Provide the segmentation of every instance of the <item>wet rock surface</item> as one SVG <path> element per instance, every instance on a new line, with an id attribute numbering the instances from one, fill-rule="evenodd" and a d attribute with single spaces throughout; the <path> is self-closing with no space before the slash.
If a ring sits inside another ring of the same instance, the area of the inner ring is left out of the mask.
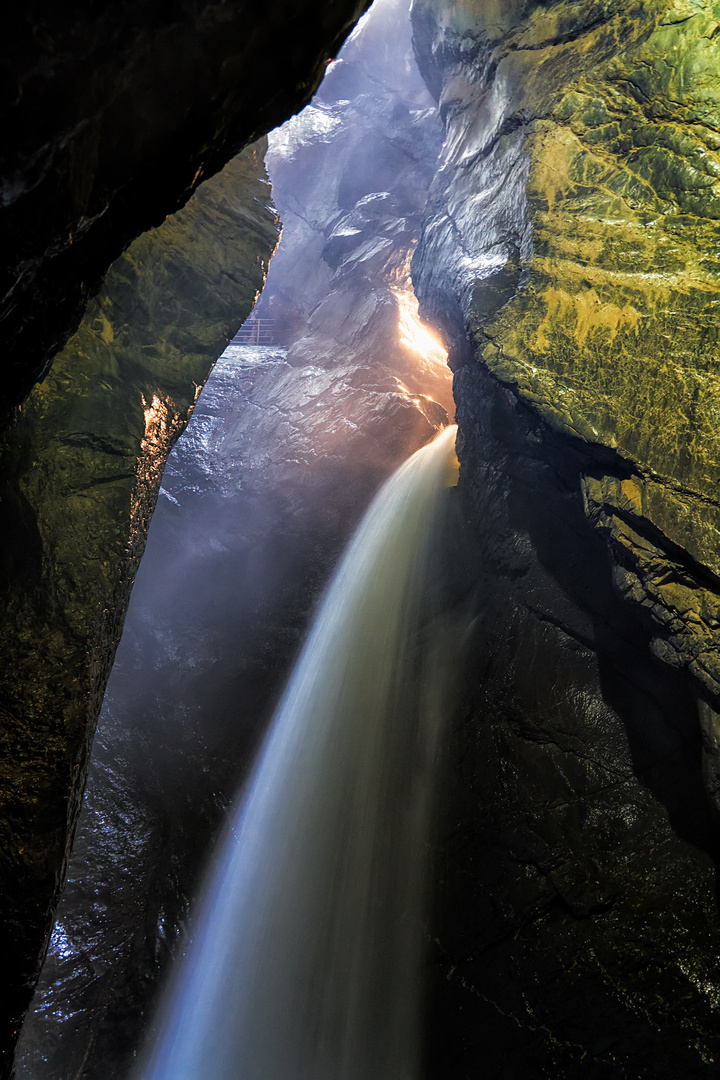
<path id="1" fill-rule="evenodd" d="M 717 908 L 718 819 L 707 795 L 696 699 L 685 677 L 653 656 L 651 621 L 637 617 L 614 587 L 612 562 L 604 542 L 585 517 L 580 481 L 584 457 L 572 454 L 520 401 L 480 369 L 463 368 L 456 376 L 461 445 L 461 492 L 473 529 L 477 584 L 476 622 L 467 647 L 466 704 L 456 718 L 446 751 L 449 775 L 442 809 L 428 1022 L 429 1076 L 471 1078 L 481 1063 L 488 1077 L 713 1077 L 720 1050 L 717 1034 L 720 921 Z"/>
<path id="2" fill-rule="evenodd" d="M 409 258 L 420 228 L 420 210 L 439 145 L 436 113 L 411 65 L 383 84 L 388 58 L 373 67 L 360 62 L 361 32 L 354 55 L 343 54 L 340 75 L 373 88 L 374 100 L 354 111 L 343 96 L 346 84 L 331 83 L 310 115 L 294 121 L 271 156 L 275 201 L 284 219 L 282 245 L 271 266 L 260 316 L 270 314 L 289 344 L 262 349 L 230 346 L 198 400 L 191 423 L 169 460 L 100 722 L 83 813 L 55 932 L 19 1052 L 18 1074 L 49 1078 L 125 1076 L 151 1018 L 159 987 L 188 933 L 188 911 L 215 835 L 245 774 L 317 601 L 356 522 L 386 475 L 448 421 L 442 401 L 451 407 L 450 374 L 441 356 L 431 361 L 408 346 L 399 325 Z M 358 156 L 376 106 L 399 113 L 382 155 L 363 160 L 363 178 L 358 177 Z M 409 80 L 420 103 L 400 111 L 403 84 Z M 384 166 L 387 155 L 405 166 L 391 177 Z M 405 57 L 411 61 L 409 26 L 404 25 Z M 335 249 L 338 226 L 351 240 Z M 336 193 L 353 187 L 341 208 Z"/>
<path id="3" fill-rule="evenodd" d="M 201 182 L 215 174 L 234 155 L 307 103 L 366 3 L 356 0 L 327 0 L 321 5 L 273 0 L 260 12 L 240 0 L 165 6 L 150 0 L 59 8 L 42 0 L 32 0 L 5 20 L 0 105 L 4 133 L 0 164 L 1 188 L 0 231 L 4 260 L 0 310 L 4 372 L 0 425 L 5 425 L 13 409 L 47 368 L 52 356 L 77 327 L 87 301 L 97 290 L 108 267 L 134 238 L 181 207 Z"/>
<path id="4" fill-rule="evenodd" d="M 433 398 L 451 413 L 453 404 L 444 356 L 422 356 L 423 346 L 409 349 L 402 324 L 405 305 L 417 310 L 409 279 L 409 265 L 420 231 L 428 189 L 442 142 L 442 131 L 435 105 L 414 62 L 409 24 L 403 3 L 384 3 L 348 42 L 310 106 L 271 137 L 267 161 L 283 223 L 283 241 L 274 259 L 272 272 L 257 308 L 258 317 L 271 319 L 276 337 L 289 345 L 288 361 L 291 365 L 332 368 L 349 354 L 366 369 L 363 385 L 408 396 Z"/>
<path id="5" fill-rule="evenodd" d="M 720 691 L 720 665 L 717 644 L 718 527 L 717 470 L 719 451 L 715 357 L 718 330 L 716 246 L 719 106 L 713 8 L 675 3 L 628 6 L 605 2 L 570 10 L 564 3 L 510 7 L 497 22 L 485 13 L 453 3 L 436 12 L 422 2 L 415 5 L 418 42 L 430 80 L 439 88 L 449 134 L 433 190 L 418 266 L 427 312 L 448 327 L 463 321 L 472 339 L 474 356 L 504 384 L 514 388 L 554 430 L 585 443 L 600 465 L 585 480 L 589 514 L 614 549 L 620 588 L 650 611 L 658 628 L 656 649 L 667 662 L 689 669 L 701 693 L 712 698 Z"/>
<path id="6" fill-rule="evenodd" d="M 310 612 L 361 513 L 396 458 L 401 460 L 434 431 L 420 410 L 396 396 L 361 388 L 362 368 L 350 364 L 327 370 L 290 367 L 283 349 L 232 348 L 218 365 L 168 466 L 101 717 L 78 836 L 50 950 L 19 1049 L 19 1071 L 39 1078 L 125 1076 L 152 1014 L 158 988 L 187 933 L 188 906 L 195 895 L 214 837 L 245 774 L 306 628 Z"/>
<path id="7" fill-rule="evenodd" d="M 717 426 L 714 420 L 716 104 L 714 13 L 707 5 L 480 5 L 415 1 L 413 15 L 420 66 L 439 101 L 447 135 L 412 273 L 422 307 L 452 344 L 463 494 L 478 553 L 478 616 L 467 667 L 468 704 L 454 729 L 448 756 L 460 769 L 449 781 L 439 871 L 436 947 L 429 1044 L 432 1077 L 492 1076 L 607 1077 L 713 1076 L 720 1058 L 717 869 Z"/>
<path id="8" fill-rule="evenodd" d="M 50 929 L 84 788 L 88 752 L 167 455 L 187 420 L 200 387 L 220 350 L 252 306 L 277 239 L 279 222 L 268 204 L 269 188 L 260 148 L 250 148 L 201 189 L 183 211 L 137 241 L 112 268 L 101 294 L 94 300 L 81 327 L 56 360 L 50 375 L 36 387 L 3 445 L 2 529 L 3 583 L 0 637 L 3 659 L 0 689 L 1 746 L 0 765 L 0 874 L 3 883 L 0 919 L 4 973 L 0 1010 L 2 1017 L 3 1072 L 8 1068 L 12 1044 L 31 995 Z"/>

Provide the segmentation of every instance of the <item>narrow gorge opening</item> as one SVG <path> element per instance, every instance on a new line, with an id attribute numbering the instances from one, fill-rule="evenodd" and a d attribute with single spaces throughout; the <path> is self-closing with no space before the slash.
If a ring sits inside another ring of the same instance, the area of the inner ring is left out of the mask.
<path id="1" fill-rule="evenodd" d="M 430 586 L 442 584 L 449 621 L 444 731 L 433 813 L 432 910 L 426 925 L 426 1022 L 412 1040 L 423 1080 L 627 1080 L 714 1080 L 720 1055 L 720 833 L 720 378 L 720 263 L 720 33 L 714 6 L 704 0 L 585 0 L 503 5 L 484 0 L 419 0 L 376 3 L 304 113 L 250 146 L 246 144 L 303 104 L 365 5 L 362 0 L 268 0 L 263 12 L 241 1 L 106 6 L 68 23 L 44 0 L 19 11 L 17 58 L 6 56 L 15 156 L 1 179 L 9 274 L 0 326 L 11 367 L 4 416 L 43 370 L 2 444 L 0 678 L 0 910 L 7 975 L 1 987 L 3 1080 L 35 979 L 63 877 L 97 714 L 153 509 L 152 529 L 103 710 L 73 862 L 38 995 L 17 1057 L 17 1080 L 128 1080 L 172 959 L 192 935 L 193 909 L 213 838 L 221 833 L 309 627 L 312 612 L 373 496 L 397 467 L 444 428 L 456 407 L 459 485 L 439 498 L 445 507 Z M 254 313 L 197 396 L 213 363 L 257 300 L 280 229 L 263 164 L 267 160 L 284 233 Z M 419 309 L 449 349 L 454 388 L 437 342 L 417 341 Z M 343 812 L 330 811 L 327 831 L 343 827 Z M 194 405 L 193 421 L 161 473 Z M 434 636 L 415 635 L 418 655 Z"/>
<path id="2" fill-rule="evenodd" d="M 32 1011 L 19 1044 L 17 1074 L 50 1080 L 51 1077 L 128 1076 L 173 960 L 197 934 L 197 893 L 221 822 L 232 812 L 309 618 L 347 540 L 375 491 L 398 464 L 442 430 L 455 412 L 446 349 L 420 318 L 410 276 L 412 255 L 442 138 L 436 106 L 416 69 L 406 0 L 380 0 L 363 19 L 328 72 L 312 104 L 270 136 L 266 152 L 273 200 L 282 222 L 282 237 L 252 314 L 218 361 L 200 396 L 189 427 L 170 456 L 95 740 L 87 791 L 66 885 Z M 376 983 L 394 948 L 400 961 L 380 1012 L 401 1013 L 360 1074 L 415 1075 L 421 1049 L 418 965 L 422 966 L 424 886 L 419 867 L 426 860 L 430 834 L 408 835 L 406 824 L 372 885 L 386 888 L 392 862 L 415 882 L 394 917 L 377 918 L 359 944 Z M 383 794 L 372 787 L 361 797 L 349 841 L 361 850 L 361 820 L 378 812 L 386 830 L 394 799 L 398 813 L 426 817 L 410 796 L 432 756 L 426 746 L 418 760 L 396 740 L 392 766 L 380 750 L 374 772 L 386 776 Z M 417 687 L 425 686 L 431 697 L 439 692 L 438 651 L 452 664 L 447 645 L 453 634 L 444 623 L 445 644 L 434 643 L 432 695 L 416 659 L 394 692 L 394 704 L 373 705 L 371 745 L 405 698 L 406 736 L 412 743 L 415 716 L 430 708 Z M 428 567 L 399 602 L 404 620 L 423 580 L 439 590 L 438 574 L 456 602 L 467 586 L 460 568 L 439 570 L 442 556 L 424 555 Z M 146 405 L 146 442 L 168 427 L 169 407 L 157 396 Z M 220 1075 L 226 1055 L 243 1054 L 236 1037 L 196 1066 L 197 1075 Z M 322 1065 L 338 1075 L 355 1075 L 347 1040 Z M 351 976 L 334 994 L 363 995 L 373 1016 L 380 1007 Z M 284 1066 L 292 1071 L 302 1067 L 303 1049 L 284 1046 Z M 327 913 L 352 911 L 352 898 L 336 895 Z M 449 600 L 433 603 L 434 620 L 442 622 Z M 367 634 L 381 641 L 382 611 Z M 392 643 L 401 670 L 406 641 Z M 162 1075 L 184 1074 L 175 1058 Z M 447 536 L 444 546 L 458 553 L 461 541 Z M 378 676 L 362 668 L 358 687 Z M 389 565 L 388 587 L 399 573 L 399 563 Z M 253 1065 L 259 1076 L 281 1065 Z M 323 759 L 328 777 L 341 763 Z M 392 939 L 410 933 L 400 952 Z M 363 705 L 334 704 L 344 714 Z"/>

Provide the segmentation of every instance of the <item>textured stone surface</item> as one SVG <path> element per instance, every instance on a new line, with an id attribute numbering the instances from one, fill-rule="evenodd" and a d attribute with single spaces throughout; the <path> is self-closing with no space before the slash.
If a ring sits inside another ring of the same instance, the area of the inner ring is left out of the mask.
<path id="1" fill-rule="evenodd" d="M 720 97 L 717 5 L 679 2 L 507 5 L 500 20 L 481 5 L 415 3 L 416 25 L 424 65 L 439 92 L 449 134 L 423 242 L 423 292 L 428 312 L 441 321 L 465 321 L 477 359 L 535 409 L 552 428 L 584 443 L 603 467 L 587 481 L 589 511 L 616 549 L 622 589 L 649 608 L 658 624 L 658 649 L 673 664 L 689 667 L 706 695 L 720 692 L 720 652 L 716 646 L 720 505 L 717 498 L 720 433 L 715 355 L 718 337 L 718 177 L 720 173 Z"/>
<path id="2" fill-rule="evenodd" d="M 363 0 L 326 0 L 321 4 L 271 0 L 261 10 L 240 0 L 161 5 L 154 0 L 123 0 L 110 6 L 96 3 L 60 8 L 46 0 L 32 0 L 9 15 L 5 23 L 0 98 L 3 138 L 0 154 L 0 233 L 3 258 L 0 315 L 3 379 L 0 425 L 45 369 L 53 354 L 77 326 L 86 302 L 97 290 L 104 273 L 132 239 L 183 205 L 197 185 L 218 171 L 235 154 L 308 102 L 327 65 L 367 3 Z"/>
<path id="3" fill-rule="evenodd" d="M 403 301 L 410 302 L 409 261 L 418 238 L 429 185 L 442 142 L 442 130 L 435 106 L 413 59 L 410 27 L 404 3 L 384 1 L 348 42 L 309 108 L 271 136 L 267 162 L 283 221 L 283 241 L 273 262 L 273 271 L 258 307 L 258 315 L 271 318 L 280 338 L 291 346 L 287 361 L 293 366 L 321 366 L 330 371 L 350 358 L 374 374 L 363 378 L 365 385 L 409 395 L 433 397 L 451 413 L 453 405 L 445 359 L 423 357 L 404 343 L 400 315 Z"/>
<path id="4" fill-rule="evenodd" d="M 360 513 L 394 460 L 403 458 L 433 431 L 419 409 L 396 394 L 362 388 L 363 370 L 355 364 L 339 366 L 332 372 L 288 366 L 282 349 L 239 349 L 219 362 L 168 465 L 95 740 L 86 798 L 50 950 L 18 1051 L 18 1073 L 54 1077 L 124 1077 L 151 1013 L 158 984 L 182 941 L 189 909 L 217 829 L 242 777 L 307 623 L 308 615 Z"/>
<path id="5" fill-rule="evenodd" d="M 478 540 L 478 617 L 467 660 L 468 704 L 450 747 L 460 775 L 449 782 L 441 863 L 433 1012 L 451 1032 L 430 1037 L 434 1076 L 470 1076 L 625 1077 L 712 1076 L 717 1071 L 720 927 L 717 909 L 719 660 L 717 338 L 718 15 L 715 3 L 480 3 L 414 0 L 413 16 L 420 66 L 439 101 L 447 133 L 412 274 L 424 313 L 442 327 L 452 350 L 460 439 L 461 487 Z"/>
<path id="6" fill-rule="evenodd" d="M 715 1076 L 720 1055 L 718 1038 L 720 917 L 717 908 L 718 822 L 706 793 L 712 759 L 703 754 L 695 697 L 685 675 L 653 656 L 653 625 L 616 591 L 609 549 L 585 515 L 580 481 L 585 461 L 481 368 L 465 366 L 456 374 L 462 494 L 471 523 L 477 594 L 475 619 L 465 661 L 465 703 L 448 743 L 449 773 L 442 805 L 428 1024 L 429 1077 L 469 1080 L 479 1073 L 494 1078 L 662 1078 Z M 713 737 L 713 717 L 706 717 L 705 746 Z"/>
<path id="7" fill-rule="evenodd" d="M 430 394 L 450 404 L 450 370 L 402 344 L 396 290 L 406 290 L 407 260 L 420 228 L 420 213 L 440 142 L 437 117 L 412 61 L 409 26 L 397 18 L 402 2 L 386 4 L 380 32 L 366 23 L 346 49 L 315 105 L 278 135 L 271 159 L 274 200 L 283 218 L 283 236 L 256 313 L 270 316 L 290 347 L 231 348 L 212 373 L 185 434 L 170 457 L 96 739 L 86 799 L 50 951 L 19 1049 L 19 1074 L 43 1071 L 43 1079 L 123 1077 L 150 1019 L 159 983 L 184 940 L 189 906 L 213 840 L 270 714 L 318 598 L 358 518 L 385 476 L 448 420 L 444 409 Z M 358 89 L 360 101 L 347 101 L 348 88 Z"/>
<path id="8" fill-rule="evenodd" d="M 3 1047 L 6 1055 L 31 992 L 65 866 L 85 779 L 88 750 L 167 454 L 184 425 L 215 357 L 251 308 L 278 236 L 278 222 L 271 208 L 261 148 L 247 150 L 200 190 L 183 211 L 140 239 L 113 265 L 101 294 L 91 303 L 80 329 L 57 358 L 50 375 L 33 392 L 4 444 L 2 507 L 3 590 L 0 635 L 3 664 L 0 704 L 2 739 L 0 759 L 0 852 L 3 893 L 0 913 L 5 976 L 2 991 Z"/>

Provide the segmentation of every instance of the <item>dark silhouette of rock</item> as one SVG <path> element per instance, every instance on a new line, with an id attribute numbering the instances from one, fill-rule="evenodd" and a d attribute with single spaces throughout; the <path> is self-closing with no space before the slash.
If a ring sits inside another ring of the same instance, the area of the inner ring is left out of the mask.
<path id="1" fill-rule="evenodd" d="M 381 40 L 366 42 L 367 24 L 349 44 L 318 100 L 272 139 L 273 195 L 283 219 L 283 238 L 256 311 L 282 330 L 285 346 L 230 349 L 217 366 L 197 403 L 190 426 L 170 457 L 96 737 L 84 807 L 52 943 L 18 1052 L 20 1071 L 42 1072 L 44 1080 L 74 1075 L 124 1078 L 153 1013 L 157 991 L 185 940 L 189 908 L 217 831 L 249 765 L 318 599 L 357 521 L 386 475 L 447 422 L 451 377 L 442 357 L 432 360 L 402 342 L 399 305 L 408 301 L 408 267 L 439 142 L 438 119 L 412 61 L 408 20 L 393 38 L 396 63 L 390 75 Z M 368 133 L 395 113 L 375 157 L 366 154 Z M 350 218 L 353 241 L 328 259 L 328 249 Z M 359 103 L 344 98 L 347 80 L 366 88 Z M 336 192 L 353 189 L 340 209 Z"/>
<path id="2" fill-rule="evenodd" d="M 268 185 L 260 148 L 247 150 L 201 189 L 182 211 L 136 241 L 112 267 L 100 295 L 91 303 L 80 329 L 57 358 L 48 377 L 33 390 L 3 446 L 3 584 L 0 635 L 4 663 L 0 678 L 0 715 L 2 719 L 0 869 L 3 882 L 0 923 L 5 972 L 0 1000 L 6 1058 L 28 1003 L 51 926 L 84 787 L 89 748 L 167 455 L 183 428 L 214 358 L 251 308 L 279 234 L 276 216 L 268 207 Z"/>
<path id="3" fill-rule="evenodd" d="M 185 203 L 194 190 L 248 144 L 275 127 L 310 99 L 327 65 L 367 4 L 366 0 L 326 0 L 322 5 L 273 0 L 261 11 L 239 0 L 170 6 L 147 0 L 138 3 L 54 5 L 43 0 L 31 0 L 5 20 L 0 110 L 3 120 L 0 227 L 4 259 L 1 315 L 4 374 L 0 422 L 3 426 L 35 381 L 45 373 L 54 353 L 77 327 L 87 301 L 96 292 L 109 265 L 138 234 L 160 223 Z"/>

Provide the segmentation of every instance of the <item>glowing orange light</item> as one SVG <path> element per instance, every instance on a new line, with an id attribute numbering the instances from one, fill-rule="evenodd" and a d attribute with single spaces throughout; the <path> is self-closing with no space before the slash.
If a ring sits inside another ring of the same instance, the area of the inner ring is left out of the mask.
<path id="1" fill-rule="evenodd" d="M 398 323 L 401 343 L 409 349 L 421 355 L 425 360 L 445 366 L 449 355 L 439 339 L 421 320 L 419 314 L 418 301 L 411 287 L 391 289 L 398 305 L 399 319 Z"/>
<path id="2" fill-rule="evenodd" d="M 145 427 L 145 432 L 141 442 L 143 452 L 156 455 L 159 445 L 163 443 L 168 426 L 169 412 L 167 404 L 155 393 L 149 406 L 143 394 L 142 399 Z"/>
<path id="3" fill-rule="evenodd" d="M 448 466 L 445 481 L 446 486 L 451 487 L 457 486 L 459 478 L 460 465 L 455 448 L 453 449 L 448 462 Z"/>
<path id="4" fill-rule="evenodd" d="M 137 461 L 136 483 L 131 498 L 131 549 L 136 543 L 137 537 L 142 535 L 142 526 L 148 524 L 156 498 L 166 459 L 175 440 L 183 427 L 180 412 L 175 409 L 170 399 L 164 400 L 156 392 L 149 404 L 143 394 L 141 398 L 144 421 L 144 432 L 140 444 L 141 451 Z"/>

